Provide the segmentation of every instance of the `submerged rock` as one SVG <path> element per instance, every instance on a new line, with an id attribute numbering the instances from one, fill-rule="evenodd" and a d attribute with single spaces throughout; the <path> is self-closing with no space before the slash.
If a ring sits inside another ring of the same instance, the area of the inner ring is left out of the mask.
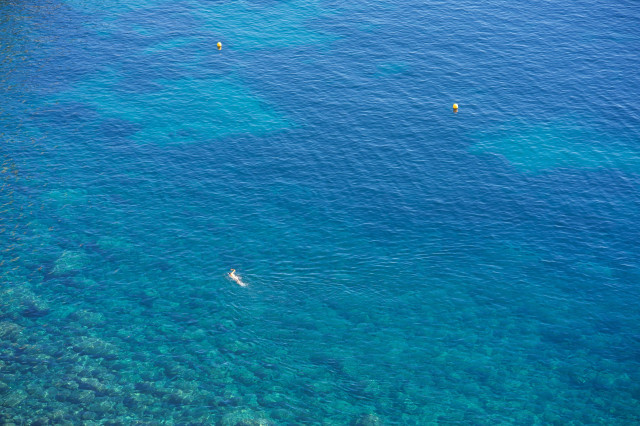
<path id="1" fill-rule="evenodd" d="M 69 285 L 78 289 L 89 289 L 98 286 L 98 283 L 92 279 L 81 276 L 74 276 L 70 281 L 68 281 Z"/>
<path id="2" fill-rule="evenodd" d="M 276 407 L 283 406 L 287 403 L 283 394 L 275 393 L 266 393 L 258 397 L 258 403 L 264 407 Z"/>
<path id="3" fill-rule="evenodd" d="M 79 387 L 79 383 L 74 380 L 70 378 L 65 378 L 54 383 L 57 388 L 61 389 L 61 388 L 73 390 L 77 390 Z"/>
<path id="4" fill-rule="evenodd" d="M 85 405 L 91 402 L 95 399 L 95 394 L 93 391 L 84 389 L 85 390 L 78 390 L 74 392 L 73 391 L 69 397 L 69 400 L 74 403 L 81 404 Z"/>
<path id="5" fill-rule="evenodd" d="M 217 426 L 270 426 L 273 424 L 260 413 L 258 413 L 245 409 L 240 410 L 227 413 L 218 421 Z"/>
<path id="6" fill-rule="evenodd" d="M 232 353 L 238 355 L 251 353 L 252 349 L 253 349 L 251 345 L 244 342 L 238 341 L 231 341 L 224 344 L 220 348 L 222 352 Z"/>
<path id="7" fill-rule="evenodd" d="M 48 314 L 50 311 L 49 304 L 39 299 L 35 299 L 25 305 L 23 310 L 22 315 L 26 317 L 40 317 Z"/>
<path id="8" fill-rule="evenodd" d="M 246 385 L 252 385 L 258 382 L 259 380 L 255 375 L 248 370 L 242 367 L 238 367 L 234 372 L 233 377 L 236 381 Z"/>
<path id="9" fill-rule="evenodd" d="M 195 397 L 194 393 L 181 390 L 182 389 L 178 389 L 171 392 L 166 396 L 166 400 L 170 403 L 176 405 L 182 406 L 191 404 L 195 401 Z"/>
<path id="10" fill-rule="evenodd" d="M 368 413 L 370 414 L 364 414 L 360 416 L 352 422 L 352 426 L 383 426 L 384 422 L 383 424 L 382 420 L 375 414 Z"/>
<path id="11" fill-rule="evenodd" d="M 7 321 L 0 321 L 0 340 L 15 341 L 23 330 L 23 327 L 11 322 Z"/>
<path id="12" fill-rule="evenodd" d="M 0 401 L 0 405 L 6 407 L 14 407 L 20 404 L 27 398 L 28 394 L 24 390 L 20 389 L 9 393 L 3 398 Z"/>
<path id="13" fill-rule="evenodd" d="M 125 407 L 134 412 L 145 412 L 146 408 L 155 404 L 157 400 L 153 396 L 145 394 L 133 392 L 123 398 L 123 403 Z"/>
<path id="14" fill-rule="evenodd" d="M 68 274 L 72 273 L 77 272 L 83 268 L 88 264 L 89 260 L 88 256 L 82 252 L 65 250 L 55 263 L 52 273 L 55 275 L 59 275 Z"/>
<path id="15" fill-rule="evenodd" d="M 88 407 L 89 411 L 97 414 L 102 415 L 109 413 L 113 411 L 115 406 L 115 402 L 108 400 L 103 400 L 101 401 L 95 402 Z"/>
<path id="16" fill-rule="evenodd" d="M 0 293 L 0 316 L 15 318 L 19 315 L 30 317 L 38 317 L 48 314 L 50 310 L 48 303 L 38 297 L 31 291 L 27 288 L 22 286 L 17 286 L 8 289 Z"/>
<path id="17" fill-rule="evenodd" d="M 30 426 L 45 426 L 51 424 L 50 420 L 46 417 L 38 417 L 30 423 Z"/>
<path id="18" fill-rule="evenodd" d="M 271 417 L 277 420 L 289 422 L 293 421 L 294 417 L 295 417 L 293 412 L 289 410 L 283 408 L 279 408 L 279 409 L 272 410 L 270 413 Z"/>
<path id="19" fill-rule="evenodd" d="M 77 321 L 80 325 L 88 327 L 93 327 L 104 323 L 105 319 L 103 314 L 99 313 L 92 312 L 87 310 L 82 309 L 76 311 L 69 315 L 69 320 Z"/>
<path id="20" fill-rule="evenodd" d="M 93 391 L 99 394 L 107 394 L 109 390 L 107 386 L 95 378 L 89 377 L 83 377 L 79 379 L 78 384 L 80 389 L 84 389 Z"/>
<path id="21" fill-rule="evenodd" d="M 99 357 L 107 359 L 113 359 L 117 358 L 118 351 L 116 346 L 112 344 L 95 337 L 83 337 L 78 340 L 74 346 L 74 350 L 79 353 L 91 356 L 92 357 Z"/>
<path id="22" fill-rule="evenodd" d="M 64 188 L 61 189 L 51 190 L 46 196 L 45 200 L 51 202 L 61 205 L 72 204 L 82 204 L 86 202 L 87 198 L 87 191 L 82 189 Z"/>

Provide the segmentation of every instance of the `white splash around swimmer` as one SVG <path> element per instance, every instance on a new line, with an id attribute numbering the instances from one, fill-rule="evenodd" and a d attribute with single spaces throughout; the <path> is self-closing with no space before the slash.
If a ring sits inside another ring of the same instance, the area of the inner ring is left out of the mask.
<path id="1" fill-rule="evenodd" d="M 228 276 L 233 280 L 239 285 L 243 287 L 246 287 L 247 285 L 246 283 L 242 281 L 241 277 L 238 276 L 235 269 L 231 269 L 231 272 L 228 273 Z"/>

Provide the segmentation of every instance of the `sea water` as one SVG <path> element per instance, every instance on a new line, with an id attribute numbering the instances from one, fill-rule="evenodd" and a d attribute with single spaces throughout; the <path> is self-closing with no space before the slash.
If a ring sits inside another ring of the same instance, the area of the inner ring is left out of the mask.
<path id="1" fill-rule="evenodd" d="M 224 425 L 631 424 L 640 423 L 640 222 L 640 82 L 640 8 L 633 0 L 553 2 L 539 1 L 324 1 L 7 0 L 0 4 L 0 169 L 0 424 L 217 424 Z M 248 286 L 240 287 L 226 276 L 232 267 Z"/>

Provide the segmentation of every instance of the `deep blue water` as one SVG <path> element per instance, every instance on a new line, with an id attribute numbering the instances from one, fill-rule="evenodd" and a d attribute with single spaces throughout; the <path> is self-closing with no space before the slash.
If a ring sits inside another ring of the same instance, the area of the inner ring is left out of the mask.
<path id="1" fill-rule="evenodd" d="M 640 423 L 640 103 L 640 10 L 637 1 L 408 1 L 153 1 L 11 0 L 0 3 L 0 162 L 0 424 L 172 424 L 273 425 L 582 424 L 620 425 Z M 226 276 L 233 267 L 249 286 L 241 288 Z"/>

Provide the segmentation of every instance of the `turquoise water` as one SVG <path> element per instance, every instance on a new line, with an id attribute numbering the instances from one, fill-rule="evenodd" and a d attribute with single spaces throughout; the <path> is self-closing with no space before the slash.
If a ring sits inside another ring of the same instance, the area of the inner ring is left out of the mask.
<path id="1" fill-rule="evenodd" d="M 636 424 L 640 422 L 640 259 L 638 255 L 640 196 L 640 82 L 640 11 L 634 1 L 578 1 L 563 5 L 537 1 L 438 2 L 226 1 L 14 1 L 0 2 L 0 155 L 0 424 L 217 424 L 221 425 Z M 226 276 L 233 267 L 249 286 L 241 288 Z"/>

